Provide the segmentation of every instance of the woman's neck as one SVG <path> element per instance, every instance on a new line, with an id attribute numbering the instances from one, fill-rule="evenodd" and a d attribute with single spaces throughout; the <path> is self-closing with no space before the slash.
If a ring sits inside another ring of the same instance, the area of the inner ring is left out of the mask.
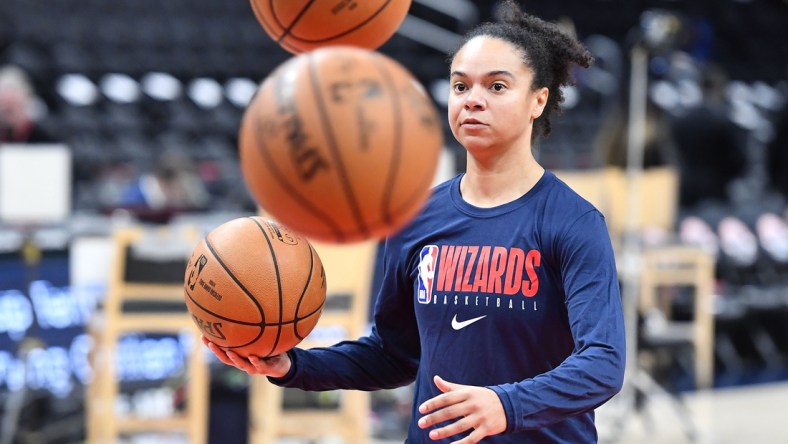
<path id="1" fill-rule="evenodd" d="M 544 172 L 544 168 L 535 160 L 528 146 L 528 150 L 512 150 L 510 155 L 497 156 L 483 161 L 469 154 L 466 172 L 460 184 L 460 191 L 464 200 L 470 204 L 478 207 L 487 208 L 498 206 L 515 200 L 525 194 L 537 184 Z"/>

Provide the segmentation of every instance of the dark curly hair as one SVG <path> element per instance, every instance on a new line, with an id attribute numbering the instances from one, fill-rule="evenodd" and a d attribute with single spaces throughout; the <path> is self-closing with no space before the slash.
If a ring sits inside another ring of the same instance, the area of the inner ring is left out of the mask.
<path id="1" fill-rule="evenodd" d="M 540 136 L 545 137 L 551 133 L 550 117 L 555 114 L 560 114 L 564 97 L 560 87 L 575 84 L 571 74 L 572 63 L 587 68 L 593 63 L 593 56 L 579 41 L 560 30 L 557 25 L 523 12 L 518 4 L 513 0 L 504 0 L 498 12 L 498 22 L 485 22 L 468 32 L 461 43 L 460 48 L 473 38 L 480 36 L 488 36 L 506 41 L 520 49 L 523 54 L 523 61 L 534 73 L 532 88 L 534 90 L 547 87 L 549 91 L 548 101 L 542 114 L 534 123 L 532 141 Z M 456 50 L 450 57 L 450 63 L 457 54 Z"/>

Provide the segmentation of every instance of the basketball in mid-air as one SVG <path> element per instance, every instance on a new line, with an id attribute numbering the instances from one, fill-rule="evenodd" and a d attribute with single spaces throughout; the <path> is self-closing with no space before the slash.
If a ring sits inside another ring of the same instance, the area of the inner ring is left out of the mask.
<path id="1" fill-rule="evenodd" d="M 195 323 L 205 337 L 223 349 L 234 351 L 240 355 L 266 357 L 283 353 L 297 345 L 313 330 L 321 315 L 326 295 L 326 278 L 321 260 L 309 242 L 283 225 L 261 217 L 247 217 L 230 220 L 213 229 L 196 246 L 186 269 L 184 284 L 186 305 Z"/>
<path id="2" fill-rule="evenodd" d="M 351 45 L 375 50 L 392 37 L 405 18 L 411 5 L 411 0 L 343 0 L 327 1 L 305 0 L 250 0 L 251 6 L 258 21 L 266 32 L 286 50 L 296 54 L 329 45 Z"/>
<path id="3" fill-rule="evenodd" d="M 435 106 L 420 84 L 408 70 L 394 60 L 375 51 L 346 46 L 322 48 L 292 57 L 274 70 L 261 84 L 245 111 L 241 124 L 239 138 L 239 153 L 242 172 L 251 194 L 264 211 L 274 218 L 311 239 L 334 243 L 345 243 L 386 236 L 405 225 L 420 211 L 430 192 L 443 144 L 443 130 Z"/>

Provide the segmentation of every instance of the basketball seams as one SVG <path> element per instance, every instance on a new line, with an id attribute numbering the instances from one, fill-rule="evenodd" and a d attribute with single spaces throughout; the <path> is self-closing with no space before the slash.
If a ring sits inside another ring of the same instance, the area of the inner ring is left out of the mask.
<path id="1" fill-rule="evenodd" d="M 282 25 L 277 16 L 274 6 L 274 0 L 269 0 L 269 5 L 271 6 L 272 16 L 279 22 L 283 29 L 282 34 L 277 40 L 278 43 L 280 43 L 287 37 L 291 34 L 291 30 L 297 25 L 300 20 L 306 13 L 311 6 L 316 0 L 309 0 L 306 4 L 289 25 L 285 26 Z"/>
<path id="2" fill-rule="evenodd" d="M 386 0 L 376 11 L 367 18 L 345 31 L 339 33 L 331 36 L 327 36 L 319 39 L 310 39 L 302 37 L 299 37 L 291 32 L 288 36 L 289 39 L 309 44 L 315 44 L 317 45 L 329 42 L 333 40 L 339 39 L 345 36 L 353 33 L 366 26 L 387 9 L 392 0 Z"/>
<path id="3" fill-rule="evenodd" d="M 192 294 L 187 290 L 185 290 L 185 294 L 194 305 L 199 308 L 203 311 L 216 318 L 225 321 L 229 321 L 236 324 L 247 326 L 259 326 L 257 327 L 268 325 L 264 323 L 242 321 L 218 314 L 213 311 L 208 309 L 198 302 Z"/>
<path id="4" fill-rule="evenodd" d="M 252 120 L 253 129 L 252 133 L 255 140 L 255 145 L 258 151 L 265 161 L 263 163 L 269 170 L 276 181 L 288 195 L 290 195 L 294 202 L 307 212 L 312 214 L 318 220 L 324 223 L 328 229 L 334 233 L 335 237 L 342 238 L 342 230 L 335 224 L 330 215 L 322 211 L 315 206 L 298 191 L 287 179 L 284 175 L 277 167 L 277 162 L 273 158 L 263 135 L 262 121 L 258 120 Z M 259 94 L 255 103 L 261 99 Z"/>
<path id="5" fill-rule="evenodd" d="M 275 23 L 270 23 L 266 15 L 260 9 L 259 2 L 254 0 L 250 0 L 252 9 L 257 19 L 263 27 L 278 43 L 282 44 L 284 39 L 288 36 L 293 28 L 316 0 L 309 0 L 308 2 L 289 25 L 285 25 L 279 18 L 276 12 L 276 0 L 268 0 L 268 9 L 272 18 Z"/>
<path id="6" fill-rule="evenodd" d="M 233 273 L 227 265 L 221 258 L 211 242 L 209 238 L 210 234 L 205 239 L 205 245 L 230 278 L 234 281 L 256 306 L 261 316 L 261 320 L 260 325 L 264 325 L 266 321 L 266 317 L 265 312 L 259 302 L 243 284 Z"/>
<path id="7" fill-rule="evenodd" d="M 242 132 L 243 151 L 248 157 L 241 162 L 251 190 L 262 207 L 298 233 L 319 240 L 341 243 L 386 236 L 401 228 L 416 214 L 430 192 L 442 139 L 436 114 L 430 108 L 429 98 L 415 77 L 404 67 L 382 54 L 360 48 L 333 47 L 301 54 L 282 67 L 261 86 L 262 90 L 248 110 Z M 301 0 L 286 12 L 290 17 L 304 5 Z M 285 294 L 295 304 L 302 288 L 297 288 L 292 295 Z M 301 26 L 311 19 L 311 14 L 301 20 Z M 310 12 L 321 6 L 316 2 Z"/>
<path id="8" fill-rule="evenodd" d="M 212 299 L 203 292 L 190 291 L 192 276 L 187 268 L 188 281 L 183 285 L 187 309 L 197 326 L 205 332 L 219 331 L 217 345 L 226 350 L 234 350 L 243 355 L 252 354 L 263 358 L 284 352 L 301 342 L 315 326 L 325 305 L 324 283 L 312 281 L 318 278 L 315 271 L 321 260 L 310 243 L 281 225 L 258 216 L 248 217 L 254 225 L 240 219 L 227 223 L 208 233 L 196 247 L 192 255 L 201 255 L 198 279 L 206 265 L 204 286 L 216 286 L 219 305 L 211 304 Z M 253 308 L 244 304 L 244 296 L 251 301 L 263 322 L 246 321 Z M 278 302 L 270 291 L 264 291 L 260 300 L 249 289 L 273 290 L 274 285 L 278 288 Z M 266 241 L 267 249 L 262 244 L 258 230 Z M 234 246 L 240 247 L 241 255 L 236 255 Z M 278 303 L 278 316 L 273 313 Z M 295 272 L 288 272 L 292 264 Z M 297 290 L 292 292 L 286 290 L 293 287 Z M 276 242 L 279 235 L 282 245 Z M 224 293 L 225 298 L 221 298 L 219 292 Z"/>
<path id="9" fill-rule="evenodd" d="M 302 302 L 310 284 L 314 265 L 314 259 L 311 250 L 311 245 L 310 247 L 310 262 L 309 271 L 306 278 L 305 283 L 295 307 L 294 320 L 298 319 Z M 301 340 L 303 339 L 298 332 L 298 326 L 297 322 L 294 322 L 293 327 L 293 332 L 296 337 Z"/>
<path id="10" fill-rule="evenodd" d="M 343 161 L 331 123 L 326 108 L 325 100 L 323 96 L 317 69 L 315 62 L 314 54 L 308 54 L 307 58 L 310 80 L 313 89 L 320 123 L 327 141 L 327 148 L 336 168 L 337 173 L 336 175 L 346 201 L 350 207 L 353 216 L 362 235 L 368 236 L 369 232 L 364 222 L 362 213 L 358 205 L 358 201 L 354 193 L 346 167 Z M 343 231 L 340 241 L 346 237 Z"/>
<path id="11" fill-rule="evenodd" d="M 306 293 L 312 282 L 312 277 L 314 273 L 315 260 L 314 259 L 317 254 L 311 244 L 307 242 L 310 252 L 310 267 L 305 286 L 300 297 L 296 308 L 296 312 L 294 318 L 299 321 L 307 319 L 315 314 L 319 314 L 322 310 L 325 304 L 325 299 L 322 300 L 320 305 L 314 310 L 303 317 L 304 318 L 299 317 L 300 307 Z M 299 334 L 297 323 L 294 323 L 294 334 L 299 340 L 303 340 L 306 337 Z"/>
<path id="12" fill-rule="evenodd" d="M 231 346 L 224 346 L 227 348 L 238 348 L 247 346 L 253 344 L 262 337 L 265 327 L 265 313 L 260 304 L 237 278 L 223 261 L 213 246 L 209 239 L 210 233 L 204 239 L 206 247 L 229 277 L 233 280 L 252 301 L 257 308 L 261 316 L 261 323 L 252 323 L 240 322 L 217 314 L 210 310 L 208 310 L 200 304 L 196 302 L 188 292 L 187 293 L 192 302 L 204 311 L 218 318 L 242 325 L 253 326 L 260 326 L 258 334 L 250 340 L 243 344 Z"/>
<path id="13" fill-rule="evenodd" d="M 267 355 L 274 351 L 278 345 L 282 333 L 283 309 L 284 305 L 283 300 L 283 293 L 278 261 L 275 250 L 269 237 L 262 226 L 256 218 L 252 217 L 248 217 L 247 219 L 251 220 L 259 229 L 264 237 L 269 248 L 269 251 L 271 255 L 276 279 L 278 294 L 279 311 L 279 316 L 277 328 L 276 337 L 273 343 L 271 350 Z"/>

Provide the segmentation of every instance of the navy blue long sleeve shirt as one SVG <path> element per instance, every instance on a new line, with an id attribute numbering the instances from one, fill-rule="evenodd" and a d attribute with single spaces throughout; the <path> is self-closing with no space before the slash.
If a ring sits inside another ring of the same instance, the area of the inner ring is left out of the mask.
<path id="1" fill-rule="evenodd" d="M 462 174 L 436 187 L 424 210 L 407 227 L 385 241 L 384 274 L 374 313 L 374 322 L 370 336 L 324 348 L 290 351 L 293 365 L 289 374 L 273 383 L 310 390 L 352 389 L 373 390 L 403 386 L 415 380 L 413 418 L 407 438 L 410 443 L 433 443 L 427 432 L 416 426 L 419 404 L 441 393 L 431 380 L 435 374 L 450 382 L 488 387 L 498 394 L 506 414 L 507 426 L 505 433 L 485 438 L 488 443 L 590 443 L 598 441 L 593 410 L 621 390 L 625 364 L 625 333 L 617 273 L 609 235 L 602 214 L 547 170 L 538 183 L 518 200 L 493 208 L 476 208 L 463 200 L 458 189 Z M 450 443 L 460 438 L 456 436 L 439 442 Z"/>

